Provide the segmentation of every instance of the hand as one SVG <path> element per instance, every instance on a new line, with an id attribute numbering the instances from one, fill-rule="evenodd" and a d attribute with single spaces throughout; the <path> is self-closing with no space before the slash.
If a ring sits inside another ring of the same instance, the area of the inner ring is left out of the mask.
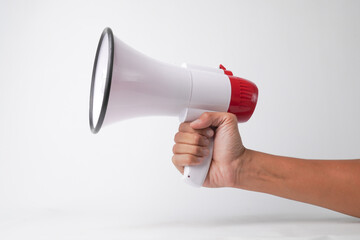
<path id="1" fill-rule="evenodd" d="M 214 112 L 201 114 L 200 118 L 190 123 L 182 123 L 179 127 L 179 131 L 175 136 L 175 144 L 173 148 L 174 155 L 172 159 L 173 163 L 182 174 L 184 173 L 184 166 L 201 164 L 205 156 L 209 154 L 208 144 L 210 143 L 208 138 L 214 136 L 214 150 L 212 159 L 208 174 L 203 185 L 205 187 L 235 187 L 238 176 L 242 164 L 241 157 L 246 150 L 242 143 L 237 124 L 237 120 L 236 116 L 230 113 L 225 113 Z"/>

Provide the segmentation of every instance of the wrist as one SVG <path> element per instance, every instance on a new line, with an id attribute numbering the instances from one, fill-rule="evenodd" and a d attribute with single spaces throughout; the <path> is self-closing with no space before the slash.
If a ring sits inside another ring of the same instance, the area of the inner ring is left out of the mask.
<path id="1" fill-rule="evenodd" d="M 264 153 L 246 149 L 241 158 L 237 174 L 237 179 L 235 187 L 246 190 L 261 192 L 276 195 L 284 195 L 283 191 L 289 188 L 289 184 L 296 174 L 294 164 L 298 164 L 298 160 L 291 158 L 282 157 Z"/>
<path id="2" fill-rule="evenodd" d="M 236 188 L 247 189 L 246 184 L 247 186 L 248 179 L 250 172 L 253 159 L 254 151 L 244 148 L 244 149 L 241 154 L 236 160 L 236 175 L 234 187 Z"/>
<path id="3" fill-rule="evenodd" d="M 289 163 L 284 162 L 284 159 L 280 157 L 264 153 L 246 149 L 239 159 L 239 166 L 237 170 L 236 184 L 235 187 L 246 190 L 275 194 L 277 188 L 283 185 L 285 181 L 288 177 L 287 172 Z"/>

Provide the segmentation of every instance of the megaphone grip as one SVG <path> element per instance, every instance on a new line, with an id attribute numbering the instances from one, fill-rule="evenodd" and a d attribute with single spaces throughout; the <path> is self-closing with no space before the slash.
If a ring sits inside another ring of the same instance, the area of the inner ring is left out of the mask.
<path id="1" fill-rule="evenodd" d="M 213 137 L 209 139 L 209 155 L 205 158 L 201 164 L 194 166 L 185 166 L 184 171 L 183 180 L 190 185 L 196 187 L 201 187 L 203 184 L 206 178 L 211 162 L 213 153 L 214 139 Z M 196 120 L 202 113 L 207 112 L 213 112 L 206 110 L 202 109 L 198 109 L 186 108 L 181 114 L 180 112 L 179 120 L 182 122 L 188 122 Z"/>
<path id="2" fill-rule="evenodd" d="M 197 187 L 201 187 L 203 184 L 206 178 L 211 163 L 213 152 L 214 139 L 213 137 L 208 140 L 210 140 L 209 149 L 209 154 L 203 161 L 200 165 L 192 166 L 186 166 L 185 165 L 183 178 L 185 182 L 193 186 Z"/>

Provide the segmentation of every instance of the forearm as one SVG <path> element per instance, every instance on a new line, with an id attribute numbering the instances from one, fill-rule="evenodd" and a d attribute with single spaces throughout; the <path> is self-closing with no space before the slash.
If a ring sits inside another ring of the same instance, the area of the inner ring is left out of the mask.
<path id="1" fill-rule="evenodd" d="M 238 171 L 236 188 L 267 193 L 278 196 L 316 205 L 354 216 L 360 217 L 360 160 L 308 160 L 277 156 L 254 151 L 250 150 L 246 150 L 242 157 Z"/>

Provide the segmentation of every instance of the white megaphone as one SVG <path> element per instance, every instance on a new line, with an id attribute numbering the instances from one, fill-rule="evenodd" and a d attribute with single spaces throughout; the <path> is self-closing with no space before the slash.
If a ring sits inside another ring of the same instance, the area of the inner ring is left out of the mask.
<path id="1" fill-rule="evenodd" d="M 246 122 L 251 116 L 257 103 L 258 91 L 257 86 L 250 81 L 234 76 L 220 64 L 220 68 L 211 68 L 185 64 L 181 67 L 163 63 L 148 57 L 130 47 L 114 36 L 110 28 L 106 28 L 103 32 L 99 41 L 93 68 L 90 97 L 89 119 L 91 131 L 96 134 L 101 127 L 126 119 L 143 116 L 163 115 L 170 116 L 178 116 L 181 122 L 192 121 L 199 117 L 202 113 L 214 111 L 235 113 L 239 122 Z M 188 183 L 195 186 L 202 186 L 205 179 L 211 162 L 213 149 L 213 138 L 210 145 L 210 153 L 201 165 L 184 167 L 184 180 Z"/>

